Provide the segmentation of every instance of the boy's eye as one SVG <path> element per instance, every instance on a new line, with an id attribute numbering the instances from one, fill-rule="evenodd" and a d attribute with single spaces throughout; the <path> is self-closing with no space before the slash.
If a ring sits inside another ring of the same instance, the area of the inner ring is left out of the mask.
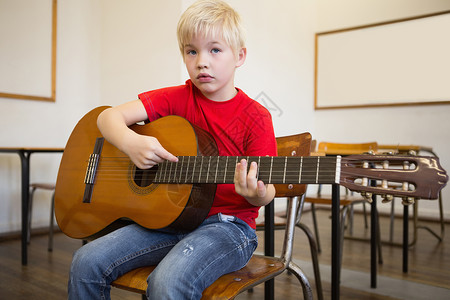
<path id="1" fill-rule="evenodd" d="M 190 55 L 196 55 L 197 52 L 194 50 L 187 50 L 187 54 Z"/>
<path id="2" fill-rule="evenodd" d="M 216 54 L 217 53 L 221 52 L 221 50 L 217 48 L 215 48 L 211 50 L 211 52 Z"/>

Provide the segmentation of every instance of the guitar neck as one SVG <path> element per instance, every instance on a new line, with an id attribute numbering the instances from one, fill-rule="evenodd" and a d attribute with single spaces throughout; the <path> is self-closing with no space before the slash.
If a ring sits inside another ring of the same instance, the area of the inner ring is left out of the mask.
<path id="1" fill-rule="evenodd" d="M 339 183 L 340 171 L 340 157 L 288 157 L 244 156 L 179 156 L 177 163 L 166 161 L 158 165 L 156 174 L 154 180 L 155 183 L 167 183 L 190 184 L 201 183 L 230 184 L 234 182 L 234 177 L 236 165 L 242 159 L 246 159 L 249 167 L 251 162 L 256 162 L 258 167 L 257 174 L 257 178 L 265 183 L 282 184 L 326 184 Z"/>

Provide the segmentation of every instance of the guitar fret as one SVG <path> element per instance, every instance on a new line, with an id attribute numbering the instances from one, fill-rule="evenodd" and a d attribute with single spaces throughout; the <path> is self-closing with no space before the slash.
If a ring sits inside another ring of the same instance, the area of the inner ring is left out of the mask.
<path id="1" fill-rule="evenodd" d="M 168 166 L 167 162 L 164 162 L 165 167 L 164 174 L 164 182 L 166 182 L 167 168 L 167 164 Z"/>
<path id="2" fill-rule="evenodd" d="M 167 163 L 166 161 L 162 163 L 164 168 L 164 175 L 162 181 L 165 182 L 166 182 L 167 168 Z"/>
<path id="3" fill-rule="evenodd" d="M 201 179 L 201 175 L 203 164 L 203 156 L 201 156 L 201 160 L 199 174 L 198 182 L 202 182 L 200 181 Z"/>
<path id="4" fill-rule="evenodd" d="M 317 159 L 317 164 L 316 175 L 316 179 L 315 183 L 317 184 L 318 182 L 319 171 L 320 163 L 320 156 L 318 156 Z"/>
<path id="5" fill-rule="evenodd" d="M 217 177 L 219 166 L 219 157 L 217 157 L 216 169 L 214 183 L 217 183 Z"/>
<path id="6" fill-rule="evenodd" d="M 259 178 L 260 168 L 260 164 L 261 156 L 258 156 L 257 170 L 257 174 L 256 175 L 258 181 Z"/>
<path id="7" fill-rule="evenodd" d="M 209 159 L 207 171 L 206 182 L 208 182 L 210 170 L 211 160 L 211 156 L 209 156 Z"/>
<path id="8" fill-rule="evenodd" d="M 175 184 L 176 180 L 177 166 L 179 164 L 172 163 L 171 161 L 171 163 L 174 167 L 174 172 L 173 181 Z"/>
<path id="9" fill-rule="evenodd" d="M 170 165 L 169 174 L 168 182 L 170 183 L 171 181 L 172 172 L 173 164 L 172 165 L 169 161 L 168 164 Z"/>
<path id="10" fill-rule="evenodd" d="M 231 179 L 228 179 L 230 183 L 234 181 L 234 174 L 236 170 L 236 166 L 239 161 L 240 161 L 238 156 L 235 156 L 235 162 L 233 168 L 231 170 L 232 174 L 230 175 L 232 175 Z"/>
<path id="11" fill-rule="evenodd" d="M 187 165 L 185 179 L 185 183 L 187 183 L 188 173 L 188 172 L 190 168 L 190 156 L 188 156 L 188 160 Z"/>
<path id="12" fill-rule="evenodd" d="M 158 176 L 160 175 L 160 169 L 158 165 L 158 169 L 157 169 L 155 177 L 154 182 L 158 182 L 159 178 L 158 180 Z"/>
<path id="13" fill-rule="evenodd" d="M 315 157 L 306 157 L 304 159 L 302 175 L 302 183 L 306 183 L 313 184 L 318 183 L 317 178 L 317 158 Z"/>
<path id="14" fill-rule="evenodd" d="M 272 180 L 272 176 L 273 162 L 273 157 L 271 157 L 270 168 L 269 178 L 269 182 L 273 181 Z"/>
<path id="15" fill-rule="evenodd" d="M 184 156 L 182 156 L 182 160 L 180 168 L 180 172 L 178 182 L 181 183 L 181 178 L 183 168 L 184 170 L 183 166 L 184 160 Z"/>
<path id="16" fill-rule="evenodd" d="M 298 183 L 302 182 L 301 181 L 302 174 L 303 164 L 303 157 L 301 157 L 300 162 L 299 176 L 299 180 Z"/>
<path id="17" fill-rule="evenodd" d="M 335 173 L 336 171 L 335 178 L 335 183 L 338 184 L 340 183 L 341 164 L 341 156 L 338 155 L 336 158 L 336 169 Z"/>
<path id="18" fill-rule="evenodd" d="M 227 156 L 226 159 L 224 174 L 223 183 L 226 183 L 226 178 L 228 163 L 229 156 Z"/>
<path id="19" fill-rule="evenodd" d="M 197 158 L 197 156 L 195 156 L 194 159 L 194 166 L 192 174 L 191 182 L 195 181 L 194 180 L 195 169 Z"/>
<path id="20" fill-rule="evenodd" d="M 170 182 L 171 166 L 167 160 L 166 165 L 166 182 Z"/>

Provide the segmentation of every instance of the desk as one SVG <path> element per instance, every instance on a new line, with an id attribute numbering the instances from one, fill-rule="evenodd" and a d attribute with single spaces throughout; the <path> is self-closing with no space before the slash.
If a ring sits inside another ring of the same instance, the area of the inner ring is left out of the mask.
<path id="1" fill-rule="evenodd" d="M 16 153 L 19 155 L 21 162 L 21 219 L 22 224 L 21 235 L 22 265 L 27 265 L 27 247 L 28 225 L 29 201 L 30 168 L 30 157 L 32 153 L 48 153 L 63 152 L 65 148 L 61 148 L 17 147 L 0 147 L 0 152 L 7 153 Z"/>
<path id="2" fill-rule="evenodd" d="M 403 216 L 403 241 L 402 245 L 403 249 L 403 272 L 406 273 L 408 272 L 408 247 L 415 244 L 417 237 L 417 229 L 420 228 L 428 230 L 432 234 L 441 242 L 444 234 L 444 221 L 443 212 L 442 193 L 440 190 L 439 193 L 438 198 L 440 215 L 441 231 L 440 235 L 439 235 L 429 228 L 425 226 L 418 226 L 417 222 L 418 212 L 417 210 L 418 206 L 417 202 L 414 203 L 414 240 L 410 245 L 409 240 L 409 225 L 408 227 L 409 214 L 408 205 L 404 205 Z M 418 145 L 388 145 L 384 144 L 378 146 L 379 152 L 388 152 L 398 153 L 404 155 L 419 155 L 420 152 L 426 152 L 430 154 L 435 157 L 438 157 L 431 147 L 422 146 Z M 392 244 L 392 234 L 393 236 L 392 227 L 392 220 L 391 223 L 390 241 Z M 394 211 L 392 206 L 391 217 L 392 219 Z M 414 150 L 415 154 L 410 152 Z"/>
<path id="3" fill-rule="evenodd" d="M 341 247 L 340 200 L 340 184 L 333 184 L 332 187 L 331 208 L 332 218 L 332 243 L 331 266 L 331 299 L 339 299 L 340 295 L 340 273 Z M 331 144 L 321 143 L 319 146 L 318 152 L 329 156 L 334 156 L 338 155 L 345 156 L 363 153 L 369 151 L 376 151 L 377 145 L 376 143 L 359 144 L 335 144 L 330 147 Z M 377 268 L 376 264 L 377 250 L 377 235 L 378 221 L 375 195 L 372 196 L 371 211 L 371 232 L 370 237 L 371 245 L 370 249 L 371 257 L 371 286 L 372 288 L 376 287 L 376 276 Z"/>

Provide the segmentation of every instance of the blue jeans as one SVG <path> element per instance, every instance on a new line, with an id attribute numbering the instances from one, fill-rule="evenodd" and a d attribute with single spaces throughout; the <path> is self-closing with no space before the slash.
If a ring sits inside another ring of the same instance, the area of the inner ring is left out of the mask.
<path id="1" fill-rule="evenodd" d="M 239 269 L 246 265 L 257 246 L 257 238 L 254 230 L 241 220 L 235 217 L 219 214 L 206 219 L 197 229 L 189 233 L 168 233 L 146 229 L 135 224 L 126 226 L 93 241 L 80 248 L 74 255 L 71 267 L 68 289 L 69 293 L 69 299 L 110 299 L 111 283 L 121 275 L 136 268 L 148 265 L 158 265 L 148 278 L 147 298 L 152 299 L 201 299 L 202 291 L 222 275 Z"/>

